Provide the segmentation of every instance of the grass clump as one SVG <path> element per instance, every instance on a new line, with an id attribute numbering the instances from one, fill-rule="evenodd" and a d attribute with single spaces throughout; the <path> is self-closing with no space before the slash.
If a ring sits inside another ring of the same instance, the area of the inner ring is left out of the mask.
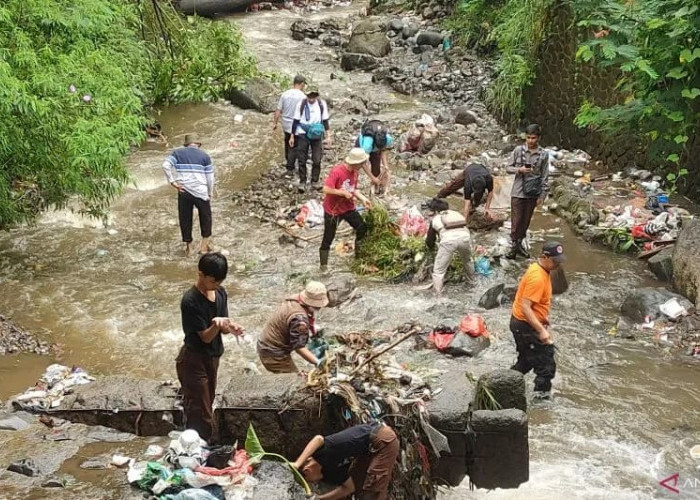
<path id="1" fill-rule="evenodd" d="M 356 252 L 356 258 L 352 265 L 353 272 L 363 275 L 376 275 L 391 281 L 402 281 L 407 279 L 415 273 L 422 259 L 418 258 L 425 250 L 425 244 L 422 237 L 412 237 L 402 238 L 397 223 L 392 220 L 385 206 L 376 205 L 363 214 L 363 218 L 368 230 L 367 235 Z"/>

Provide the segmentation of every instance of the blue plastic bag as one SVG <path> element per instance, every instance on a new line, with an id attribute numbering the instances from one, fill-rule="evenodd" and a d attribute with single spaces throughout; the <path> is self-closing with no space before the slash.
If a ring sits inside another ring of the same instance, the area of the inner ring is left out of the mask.
<path id="1" fill-rule="evenodd" d="M 482 255 L 478 257 L 474 260 L 474 270 L 476 274 L 484 276 L 489 276 L 492 272 L 491 266 L 490 262 L 488 258 Z"/>

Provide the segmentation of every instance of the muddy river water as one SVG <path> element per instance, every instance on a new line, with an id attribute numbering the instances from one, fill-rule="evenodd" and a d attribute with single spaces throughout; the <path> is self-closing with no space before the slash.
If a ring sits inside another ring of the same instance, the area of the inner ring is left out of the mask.
<path id="1" fill-rule="evenodd" d="M 659 480 L 678 472 L 681 498 L 700 498 L 700 462 L 690 457 L 689 448 L 700 443 L 700 395 L 697 366 L 650 342 L 621 340 L 607 333 L 618 317 L 619 305 L 629 289 L 656 284 L 642 263 L 581 242 L 555 215 L 537 214 L 532 229 L 558 230 L 568 253 L 569 292 L 555 299 L 551 315 L 559 351 L 554 401 L 533 406 L 530 411 L 531 479 L 517 490 L 470 491 L 467 485 L 442 493 L 443 498 L 631 498 L 679 497 L 659 485 Z M 45 213 L 36 225 L 0 234 L 0 310 L 28 330 L 42 333 L 62 347 L 59 362 L 78 365 L 93 374 L 124 373 L 140 377 L 175 379 L 174 358 L 182 339 L 178 301 L 195 276 L 196 258 L 182 256 L 174 190 L 165 183 L 160 165 L 167 151 L 163 144 L 146 143 L 129 158 L 134 182 L 114 204 L 108 221 L 87 220 L 68 210 Z M 225 284 L 230 294 L 230 315 L 247 328 L 250 339 L 239 343 L 229 338 L 222 364 L 222 377 L 235 376 L 255 355 L 253 340 L 276 302 L 298 286 L 301 278 L 316 274 L 317 247 L 298 248 L 278 245 L 279 232 L 249 216 L 247 207 L 233 204 L 230 194 L 247 186 L 266 168 L 280 168 L 281 137 L 270 133 L 271 117 L 221 104 L 182 105 L 162 110 L 158 119 L 172 144 L 178 144 L 186 132 L 196 131 L 213 157 L 218 174 L 214 203 L 214 246 L 227 252 L 232 270 Z M 250 49 L 265 68 L 293 75 L 300 70 L 310 74 L 328 96 L 362 93 L 383 104 L 381 118 L 407 121 L 433 104 L 391 93 L 387 88 L 371 83 L 369 74 L 351 72 L 341 79 L 330 79 L 337 66 L 327 49 L 311 48 L 321 56 L 305 57 L 307 46 L 290 38 L 289 25 L 301 16 L 282 10 L 221 20 L 241 25 Z M 437 300 L 428 293 L 409 286 L 360 281 L 363 297 L 344 309 L 323 311 L 319 319 L 331 332 L 362 328 L 391 328 L 413 317 L 428 324 L 465 313 L 488 287 L 506 279 L 515 280 L 522 267 L 481 279 L 475 286 L 451 285 L 447 298 Z M 495 337 L 493 345 L 479 360 L 464 361 L 466 370 L 511 366 L 515 350 L 508 328 L 509 310 L 497 309 L 483 314 Z M 0 400 L 27 388 L 53 359 L 23 354 L 0 358 Z M 119 499 L 122 471 L 84 471 L 77 477 L 87 485 L 74 494 L 92 496 L 91 483 L 104 495 L 114 482 L 114 496 Z M 400 196 L 418 203 L 430 185 L 397 190 Z M 311 17 L 352 15 L 358 6 L 325 10 Z M 334 255 L 335 273 L 347 273 L 347 262 Z M 77 468 L 68 462 L 66 472 Z"/>

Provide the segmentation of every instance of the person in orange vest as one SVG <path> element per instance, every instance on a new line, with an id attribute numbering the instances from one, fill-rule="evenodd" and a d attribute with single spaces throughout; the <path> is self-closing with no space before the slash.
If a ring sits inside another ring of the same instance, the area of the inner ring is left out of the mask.
<path id="1" fill-rule="evenodd" d="M 513 305 L 510 326 L 515 342 L 518 356 L 516 363 L 510 368 L 525 374 L 533 369 L 536 375 L 534 388 L 536 397 L 546 399 L 551 397 L 551 382 L 556 372 L 556 364 L 554 356 L 554 342 L 549 329 L 550 321 L 549 316 L 552 294 L 552 287 L 550 273 L 558 269 L 564 257 L 562 244 L 555 241 L 549 241 L 544 243 L 541 255 L 536 262 L 530 265 L 520 281 Z"/>

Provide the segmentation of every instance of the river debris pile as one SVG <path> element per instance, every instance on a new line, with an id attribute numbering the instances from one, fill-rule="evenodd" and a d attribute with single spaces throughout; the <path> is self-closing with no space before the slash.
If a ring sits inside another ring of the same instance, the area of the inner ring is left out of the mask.
<path id="1" fill-rule="evenodd" d="M 408 323 L 391 332 L 349 332 L 334 336 L 340 346 L 329 351 L 321 367 L 310 372 L 308 376 L 307 387 L 327 397 L 328 408 L 332 419 L 350 426 L 377 420 L 383 420 L 390 424 L 400 438 L 401 453 L 394 472 L 390 498 L 401 500 L 435 499 L 436 486 L 430 476 L 431 464 L 443 452 L 449 452 L 447 438 L 430 425 L 426 404 L 442 390 L 433 390 L 427 380 L 437 373 L 430 371 L 409 371 L 406 366 L 399 364 L 389 352 L 401 343 L 429 334 L 418 324 Z"/>
<path id="2" fill-rule="evenodd" d="M 58 364 L 51 364 L 46 370 L 35 386 L 30 388 L 22 394 L 13 398 L 12 404 L 15 409 L 30 411 L 46 411 L 60 406 L 66 396 L 72 392 L 72 387 L 88 384 L 96 379 L 78 367 L 69 367 Z"/>
<path id="3" fill-rule="evenodd" d="M 30 333 L 23 330 L 2 315 L 0 315 L 0 355 L 13 354 L 21 352 L 28 352 L 43 355 L 47 355 L 51 350 L 52 346 L 46 342 L 37 339 Z"/>

